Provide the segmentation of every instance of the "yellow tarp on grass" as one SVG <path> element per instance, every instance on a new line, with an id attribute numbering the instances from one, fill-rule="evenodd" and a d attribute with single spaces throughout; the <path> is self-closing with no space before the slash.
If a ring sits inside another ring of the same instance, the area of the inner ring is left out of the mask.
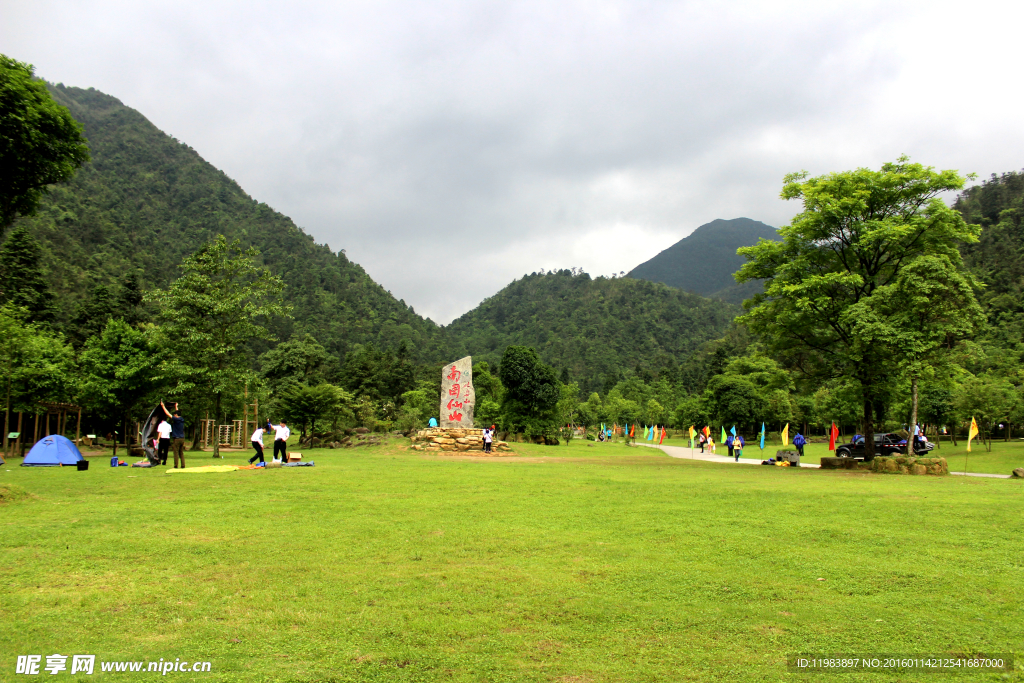
<path id="1" fill-rule="evenodd" d="M 218 466 L 211 466 L 191 467 L 165 470 L 168 473 L 198 473 L 221 472 L 227 472 L 239 470 L 237 466 L 220 465 Z"/>

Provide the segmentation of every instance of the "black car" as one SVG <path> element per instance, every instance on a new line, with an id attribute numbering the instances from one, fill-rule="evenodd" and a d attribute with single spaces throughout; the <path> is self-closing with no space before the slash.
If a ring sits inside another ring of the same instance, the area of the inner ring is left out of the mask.
<path id="1" fill-rule="evenodd" d="M 906 440 L 896 433 L 875 433 L 874 437 L 875 447 L 875 455 L 888 456 L 904 454 L 906 450 Z M 865 455 L 865 438 L 858 435 L 853 442 L 836 446 L 836 457 L 851 457 L 869 459 Z"/>

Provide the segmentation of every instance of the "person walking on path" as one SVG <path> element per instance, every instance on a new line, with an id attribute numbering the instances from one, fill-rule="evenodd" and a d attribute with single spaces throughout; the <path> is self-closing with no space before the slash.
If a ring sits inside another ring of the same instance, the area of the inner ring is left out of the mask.
<path id="1" fill-rule="evenodd" d="M 166 465 L 170 446 L 170 436 L 173 429 L 166 419 L 162 419 L 157 428 L 159 437 L 158 446 L 158 456 L 161 465 Z"/>
<path id="2" fill-rule="evenodd" d="M 806 443 L 806 439 L 799 431 L 793 439 L 793 444 L 796 448 L 798 453 L 797 464 L 799 466 L 799 460 L 803 457 L 804 453 L 804 447 Z"/>
<path id="3" fill-rule="evenodd" d="M 263 451 L 263 436 L 265 429 L 258 426 L 251 436 L 251 443 L 255 451 L 255 455 L 248 460 L 251 465 L 258 458 L 261 463 L 265 463 Z"/>
<path id="4" fill-rule="evenodd" d="M 699 434 L 698 442 L 700 447 L 700 452 L 703 454 L 705 451 L 704 450 L 707 440 L 706 436 L 702 433 Z"/>
<path id="5" fill-rule="evenodd" d="M 290 436 L 290 431 L 283 419 L 278 427 L 274 427 L 275 432 L 274 451 L 274 460 L 278 460 L 278 452 L 280 451 L 282 463 L 287 460 L 287 451 L 286 447 L 287 441 Z"/>
<path id="6" fill-rule="evenodd" d="M 728 450 L 728 457 L 734 457 L 734 449 L 735 437 L 731 434 L 726 437 L 725 444 Z"/>
<path id="7" fill-rule="evenodd" d="M 735 457 L 735 462 L 739 463 L 738 462 L 742 454 L 742 450 L 745 444 L 743 437 L 741 435 L 737 435 L 733 440 L 732 446 L 730 449 L 733 453 Z"/>

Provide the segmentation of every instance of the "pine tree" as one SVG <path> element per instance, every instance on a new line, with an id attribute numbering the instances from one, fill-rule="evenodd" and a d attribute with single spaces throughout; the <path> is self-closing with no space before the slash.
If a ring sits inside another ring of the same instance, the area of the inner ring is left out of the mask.
<path id="1" fill-rule="evenodd" d="M 41 251 L 38 244 L 24 227 L 19 227 L 12 230 L 0 249 L 0 301 L 27 309 L 29 322 L 38 323 L 51 323 L 55 318 L 53 297 L 40 264 Z"/>

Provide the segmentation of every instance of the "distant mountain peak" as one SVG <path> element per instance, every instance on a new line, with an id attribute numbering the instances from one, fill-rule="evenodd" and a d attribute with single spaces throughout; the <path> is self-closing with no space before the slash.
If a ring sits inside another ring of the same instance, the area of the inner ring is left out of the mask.
<path id="1" fill-rule="evenodd" d="M 629 272 L 627 277 L 661 283 L 687 291 L 738 303 L 758 290 L 757 282 L 739 286 L 732 276 L 746 260 L 735 252 L 740 247 L 756 244 L 760 238 L 779 240 L 776 229 L 764 223 L 743 217 L 733 219 L 717 219 L 698 227 L 689 235 Z"/>

